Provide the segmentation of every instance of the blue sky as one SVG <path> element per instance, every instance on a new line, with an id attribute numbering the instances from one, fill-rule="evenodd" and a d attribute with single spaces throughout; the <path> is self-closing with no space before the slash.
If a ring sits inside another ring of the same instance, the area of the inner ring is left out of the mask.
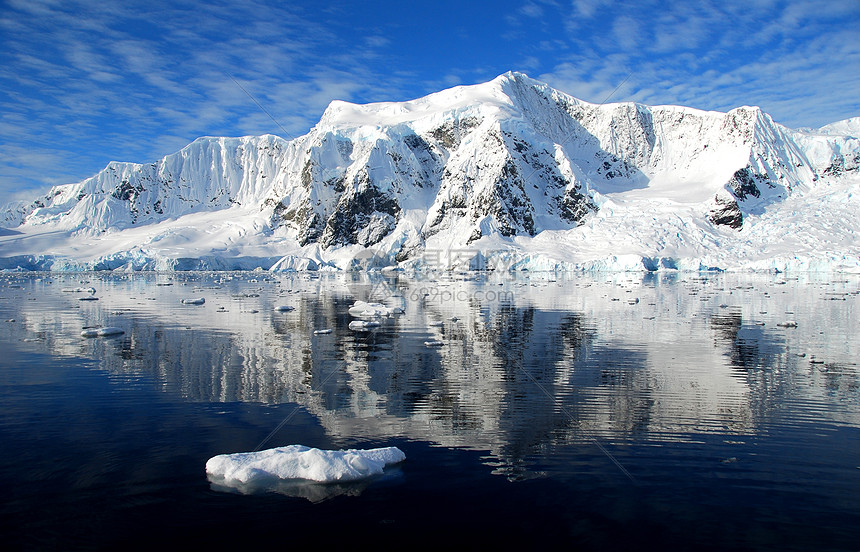
<path id="1" fill-rule="evenodd" d="M 203 135 L 232 136 L 270 133 L 292 138 L 306 133 L 332 99 L 363 103 L 412 99 L 452 85 L 482 83 L 508 70 L 520 70 L 576 97 L 601 103 L 622 82 L 610 101 L 674 104 L 724 111 L 742 105 L 759 105 L 783 125 L 816 127 L 860 114 L 860 0 L 794 2 L 755 0 L 690 3 L 650 1 L 407 2 L 399 1 L 340 2 L 255 0 L 161 1 L 0 0 L 0 203 L 46 191 L 52 185 L 79 181 L 99 171 L 110 161 L 152 162 Z M 275 124 L 233 80 L 241 84 L 279 123 Z"/>

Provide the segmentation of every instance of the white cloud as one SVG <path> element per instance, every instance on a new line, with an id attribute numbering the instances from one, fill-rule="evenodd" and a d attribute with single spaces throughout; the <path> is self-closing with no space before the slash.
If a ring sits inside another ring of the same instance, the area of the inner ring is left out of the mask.
<path id="1" fill-rule="evenodd" d="M 612 27 L 612 32 L 615 41 L 625 50 L 632 49 L 639 47 L 648 37 L 643 36 L 643 32 L 637 20 L 629 16 L 623 15 L 614 20 Z"/>
<path id="2" fill-rule="evenodd" d="M 522 5 L 518 11 L 523 16 L 531 18 L 539 18 L 543 16 L 544 12 L 542 7 L 532 2 L 528 2 Z"/>

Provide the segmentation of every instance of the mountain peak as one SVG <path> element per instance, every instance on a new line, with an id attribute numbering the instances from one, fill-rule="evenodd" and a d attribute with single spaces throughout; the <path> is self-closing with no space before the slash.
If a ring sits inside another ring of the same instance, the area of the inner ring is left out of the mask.
<path id="1" fill-rule="evenodd" d="M 339 100 L 332 101 L 325 111 L 318 126 L 324 127 L 345 125 L 350 126 L 393 126 L 427 117 L 468 109 L 492 109 L 509 111 L 513 105 L 517 93 L 511 86 L 532 86 L 549 89 L 547 85 L 535 80 L 520 72 L 508 71 L 487 82 L 470 85 L 459 85 L 404 102 L 377 102 L 365 104 L 357 104 Z"/>
<path id="2" fill-rule="evenodd" d="M 523 72 L 515 71 L 508 71 L 498 76 L 489 83 L 500 82 L 515 82 L 545 86 L 545 83 L 533 79 Z"/>

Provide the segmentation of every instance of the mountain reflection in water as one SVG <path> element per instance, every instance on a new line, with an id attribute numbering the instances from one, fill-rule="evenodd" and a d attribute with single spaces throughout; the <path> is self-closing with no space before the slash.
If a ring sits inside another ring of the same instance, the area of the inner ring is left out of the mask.
<path id="1" fill-rule="evenodd" d="M 3 306 L 10 319 L 3 327 L 3 341 L 24 341 L 50 355 L 92 357 L 113 376 L 150 377 L 168 394 L 193 402 L 294 403 L 316 418 L 333 440 L 404 438 L 442 446 L 486 451 L 485 463 L 514 478 L 526 475 L 530 456 L 554 446 L 593 441 L 622 445 L 631 441 L 661 443 L 693 441 L 706 434 L 745 436 L 760 431 L 788 400 L 807 404 L 809 414 L 854 426 L 860 425 L 857 403 L 860 343 L 850 322 L 858 320 L 858 282 L 754 276 L 664 274 L 560 277 L 445 274 L 439 278 L 355 274 L 283 275 L 245 273 L 96 275 L 4 275 Z M 351 331 L 348 309 L 358 299 L 404 307 L 404 314 L 382 319 L 378 329 Z M 121 327 L 126 334 L 113 338 L 81 340 L 80 328 L 100 325 Z M 80 304 L 78 294 L 61 290 L 80 285 L 96 287 L 99 300 Z M 204 305 L 185 305 L 181 298 L 205 296 Z M 292 312 L 275 311 L 277 305 L 295 306 Z M 443 342 L 438 348 L 425 345 L 429 339 Z M 330 334 L 313 334 L 324 327 L 334 329 Z"/>

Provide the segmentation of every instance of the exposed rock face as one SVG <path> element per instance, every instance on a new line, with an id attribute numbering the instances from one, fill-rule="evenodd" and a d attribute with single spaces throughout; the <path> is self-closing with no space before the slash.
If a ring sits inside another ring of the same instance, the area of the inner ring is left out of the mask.
<path id="1" fill-rule="evenodd" d="M 767 175 L 754 173 L 750 166 L 736 170 L 725 186 L 731 194 L 718 193 L 714 198 L 708 217 L 713 224 L 727 226 L 734 229 L 740 229 L 743 224 L 743 214 L 738 202 L 742 202 L 750 198 L 760 198 L 762 194 L 760 185 L 774 187 L 768 180 Z"/>
<path id="2" fill-rule="evenodd" d="M 716 225 L 724 225 L 737 230 L 743 226 L 743 215 L 736 200 L 723 194 L 718 194 L 714 199 L 714 204 L 709 213 L 709 220 Z"/>
<path id="3" fill-rule="evenodd" d="M 376 244 L 394 228 L 397 216 L 400 210 L 396 200 L 373 185 L 366 173 L 362 173 L 359 183 L 341 195 L 333 214 L 328 218 L 320 240 L 323 246 L 358 244 L 366 247 Z"/>
<path id="4" fill-rule="evenodd" d="M 744 200 L 750 197 L 760 198 L 761 194 L 758 184 L 761 183 L 769 184 L 767 176 L 753 173 L 750 167 L 746 167 L 736 171 L 730 180 L 728 186 L 735 198 L 740 200 Z"/>

